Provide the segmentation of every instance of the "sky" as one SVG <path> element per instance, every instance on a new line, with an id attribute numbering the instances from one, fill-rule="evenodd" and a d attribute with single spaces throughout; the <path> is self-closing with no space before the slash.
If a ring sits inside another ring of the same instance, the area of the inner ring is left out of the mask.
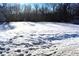
<path id="1" fill-rule="evenodd" d="M 51 2 L 52 0 L 47 1 L 45 0 L 0 0 L 2 2 L 14 3 L 38 3 L 47 2 Z M 54 1 L 55 0 L 53 0 L 53 1 Z"/>
<path id="2" fill-rule="evenodd" d="M 64 3 L 62 2 L 67 3 L 79 3 L 79 0 L 0 0 L 0 3 Z"/>

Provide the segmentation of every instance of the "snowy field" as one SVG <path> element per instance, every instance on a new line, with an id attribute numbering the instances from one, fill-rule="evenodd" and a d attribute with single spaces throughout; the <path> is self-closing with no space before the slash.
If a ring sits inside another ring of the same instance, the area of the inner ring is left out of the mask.
<path id="1" fill-rule="evenodd" d="M 0 55 L 3 56 L 76 56 L 78 55 L 79 57 L 79 25 L 70 24 L 62 23 L 45 22 L 35 22 L 37 23 L 31 22 L 12 22 L 8 25 L 10 26 L 4 24 L 0 25 Z"/>

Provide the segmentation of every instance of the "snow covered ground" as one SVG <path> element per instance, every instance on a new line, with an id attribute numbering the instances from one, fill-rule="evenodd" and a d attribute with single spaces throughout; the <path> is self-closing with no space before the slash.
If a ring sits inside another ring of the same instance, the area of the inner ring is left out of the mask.
<path id="1" fill-rule="evenodd" d="M 0 55 L 3 56 L 72 56 L 73 54 L 73 56 L 77 55 L 75 56 L 79 55 L 79 25 L 69 24 L 65 23 L 61 23 L 45 22 L 10 22 L 10 27 L 7 25 L 0 25 Z M 12 27 L 14 28 L 9 28 Z"/>

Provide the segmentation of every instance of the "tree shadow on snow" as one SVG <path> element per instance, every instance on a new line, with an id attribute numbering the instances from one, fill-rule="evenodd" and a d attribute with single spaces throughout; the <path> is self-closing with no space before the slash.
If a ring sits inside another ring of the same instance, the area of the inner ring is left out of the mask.
<path id="1" fill-rule="evenodd" d="M 10 22 L 0 22 L 0 30 L 10 30 L 16 28 L 10 24 Z"/>
<path id="2" fill-rule="evenodd" d="M 79 37 L 79 34 L 64 34 L 62 35 L 49 37 L 46 39 L 50 41 L 57 40 L 62 40 L 70 38 L 74 38 Z"/>

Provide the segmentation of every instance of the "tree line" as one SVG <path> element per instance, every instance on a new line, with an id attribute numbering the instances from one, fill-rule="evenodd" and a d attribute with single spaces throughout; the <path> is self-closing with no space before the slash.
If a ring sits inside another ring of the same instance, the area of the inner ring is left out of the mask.
<path id="1" fill-rule="evenodd" d="M 31 21 L 35 22 L 42 21 L 57 22 L 71 22 L 75 20 L 75 19 L 79 19 L 79 4 L 77 3 L 36 3 L 38 4 L 35 3 L 31 4 L 33 3 L 29 4 L 24 4 L 10 3 L 0 3 L 0 21 L 5 21 L 9 22 L 9 21 L 13 22 L 18 21 Z"/>

